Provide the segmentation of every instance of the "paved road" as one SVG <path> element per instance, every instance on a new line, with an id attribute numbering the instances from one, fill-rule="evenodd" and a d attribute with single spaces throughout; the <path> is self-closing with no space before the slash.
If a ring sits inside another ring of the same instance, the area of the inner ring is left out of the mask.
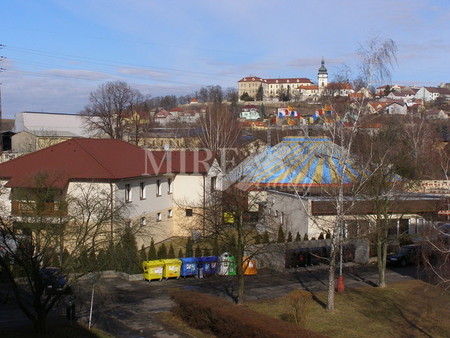
<path id="1" fill-rule="evenodd" d="M 214 277 L 201 279 L 171 280 L 159 282 L 152 282 L 138 281 L 130 282 L 117 278 L 102 279 L 96 283 L 94 290 L 94 302 L 93 321 L 94 325 L 118 337 L 189 337 L 184 333 L 176 330 L 165 325 L 158 320 L 157 313 L 170 310 L 173 304 L 169 296 L 170 290 L 177 288 L 197 291 L 227 298 L 231 300 L 235 298 L 237 291 L 236 278 L 230 276 Z M 287 270 L 283 273 L 275 273 L 267 271 L 259 271 L 258 275 L 245 277 L 246 300 L 252 300 L 282 296 L 297 288 L 302 288 L 314 292 L 326 290 L 327 276 L 327 266 L 316 266 Z M 377 271 L 375 266 L 361 266 L 349 263 L 344 270 L 345 287 L 350 288 L 362 286 L 375 286 L 377 279 Z M 89 313 L 89 303 L 92 289 L 88 286 L 84 285 L 77 290 L 78 298 L 77 311 L 84 321 L 88 321 Z M 387 269 L 386 279 L 388 283 L 416 278 L 416 271 L 414 267 Z M 9 325 L 14 321 L 21 324 L 20 312 L 9 310 L 0 305 L 0 328 Z"/>
<path id="2" fill-rule="evenodd" d="M 229 276 L 221 277 L 210 277 L 202 279 L 170 280 L 166 281 L 149 283 L 144 281 L 128 282 L 116 278 L 102 281 L 109 295 L 115 295 L 114 304 L 109 310 L 105 311 L 104 319 L 99 321 L 97 325 L 118 337 L 186 337 L 186 335 L 166 327 L 155 318 L 155 314 L 162 311 L 169 311 L 173 304 L 168 295 L 171 289 L 178 288 L 197 291 L 227 298 L 231 300 L 235 298 L 237 291 L 236 278 Z M 254 276 L 246 276 L 245 282 L 246 294 L 246 300 L 253 300 L 283 296 L 295 289 L 302 288 L 314 292 L 327 290 L 327 267 L 323 266 L 310 267 L 288 270 L 284 273 L 261 272 Z M 377 271 L 375 266 L 361 266 L 350 264 L 344 269 L 344 277 L 346 289 L 362 286 L 375 286 L 377 279 Z M 388 269 L 386 277 L 388 283 L 416 278 L 415 267 L 408 268 Z"/>

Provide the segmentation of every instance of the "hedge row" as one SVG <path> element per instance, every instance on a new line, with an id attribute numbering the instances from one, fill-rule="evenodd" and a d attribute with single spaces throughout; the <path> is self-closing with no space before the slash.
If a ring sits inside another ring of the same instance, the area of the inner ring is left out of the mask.
<path id="1" fill-rule="evenodd" d="M 325 336 L 319 334 L 305 329 L 294 324 L 279 320 L 252 310 L 243 306 L 240 306 L 223 299 L 191 291 L 177 290 L 171 293 L 172 298 L 177 305 L 171 310 L 192 327 L 209 332 L 219 337 L 256 337 L 260 338 L 279 337 L 307 337 L 316 338 Z"/>

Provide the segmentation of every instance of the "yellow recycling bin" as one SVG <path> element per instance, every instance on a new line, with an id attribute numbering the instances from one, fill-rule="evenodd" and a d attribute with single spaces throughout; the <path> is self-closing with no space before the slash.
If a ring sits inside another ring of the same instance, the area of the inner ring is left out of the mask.
<path id="1" fill-rule="evenodd" d="M 155 280 L 159 280 L 161 281 L 163 277 L 164 267 L 164 262 L 161 260 L 153 260 L 149 261 L 143 261 L 142 264 L 143 269 L 144 273 L 144 279 L 147 281 Z"/>
<path id="2" fill-rule="evenodd" d="M 179 279 L 181 271 L 182 260 L 178 259 L 162 259 L 164 260 L 160 260 L 164 263 L 163 277 L 167 279 L 175 277 L 175 278 Z"/>

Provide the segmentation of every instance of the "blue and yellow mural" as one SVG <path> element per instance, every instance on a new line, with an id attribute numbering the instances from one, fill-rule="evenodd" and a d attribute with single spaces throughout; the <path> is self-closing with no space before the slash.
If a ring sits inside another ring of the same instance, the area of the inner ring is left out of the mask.
<path id="1" fill-rule="evenodd" d="M 247 159 L 228 174 L 227 178 L 229 182 L 239 183 L 247 188 L 274 188 L 315 187 L 337 185 L 341 183 L 341 176 L 343 184 L 351 184 L 360 174 L 358 167 L 345 148 L 333 143 L 328 137 L 297 137 L 285 137 L 282 142 L 258 154 Z"/>

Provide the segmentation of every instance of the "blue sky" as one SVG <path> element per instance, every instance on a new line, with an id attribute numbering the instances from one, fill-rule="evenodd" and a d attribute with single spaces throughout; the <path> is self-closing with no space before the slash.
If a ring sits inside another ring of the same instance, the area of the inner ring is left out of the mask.
<path id="1" fill-rule="evenodd" d="M 1 0 L 0 44 L 4 45 L 0 52 L 5 58 L 0 63 L 0 67 L 5 69 L 0 75 L 3 115 L 11 118 L 20 110 L 77 113 L 88 103 L 88 94 L 106 81 L 124 80 L 147 96 L 184 95 L 208 85 L 220 85 L 224 88 L 237 86 L 237 81 L 246 76 L 253 75 L 265 78 L 288 77 L 306 77 L 315 81 L 322 56 L 325 60 L 330 76 L 339 73 L 345 63 L 352 71 L 352 75 L 357 76 L 357 57 L 355 53 L 360 44 L 375 36 L 393 39 L 398 47 L 398 63 L 392 71 L 392 83 L 416 85 L 436 85 L 450 80 L 450 0 L 444 0 L 309 0 L 228 0 L 224 1 L 204 0 L 76 0 Z"/>

